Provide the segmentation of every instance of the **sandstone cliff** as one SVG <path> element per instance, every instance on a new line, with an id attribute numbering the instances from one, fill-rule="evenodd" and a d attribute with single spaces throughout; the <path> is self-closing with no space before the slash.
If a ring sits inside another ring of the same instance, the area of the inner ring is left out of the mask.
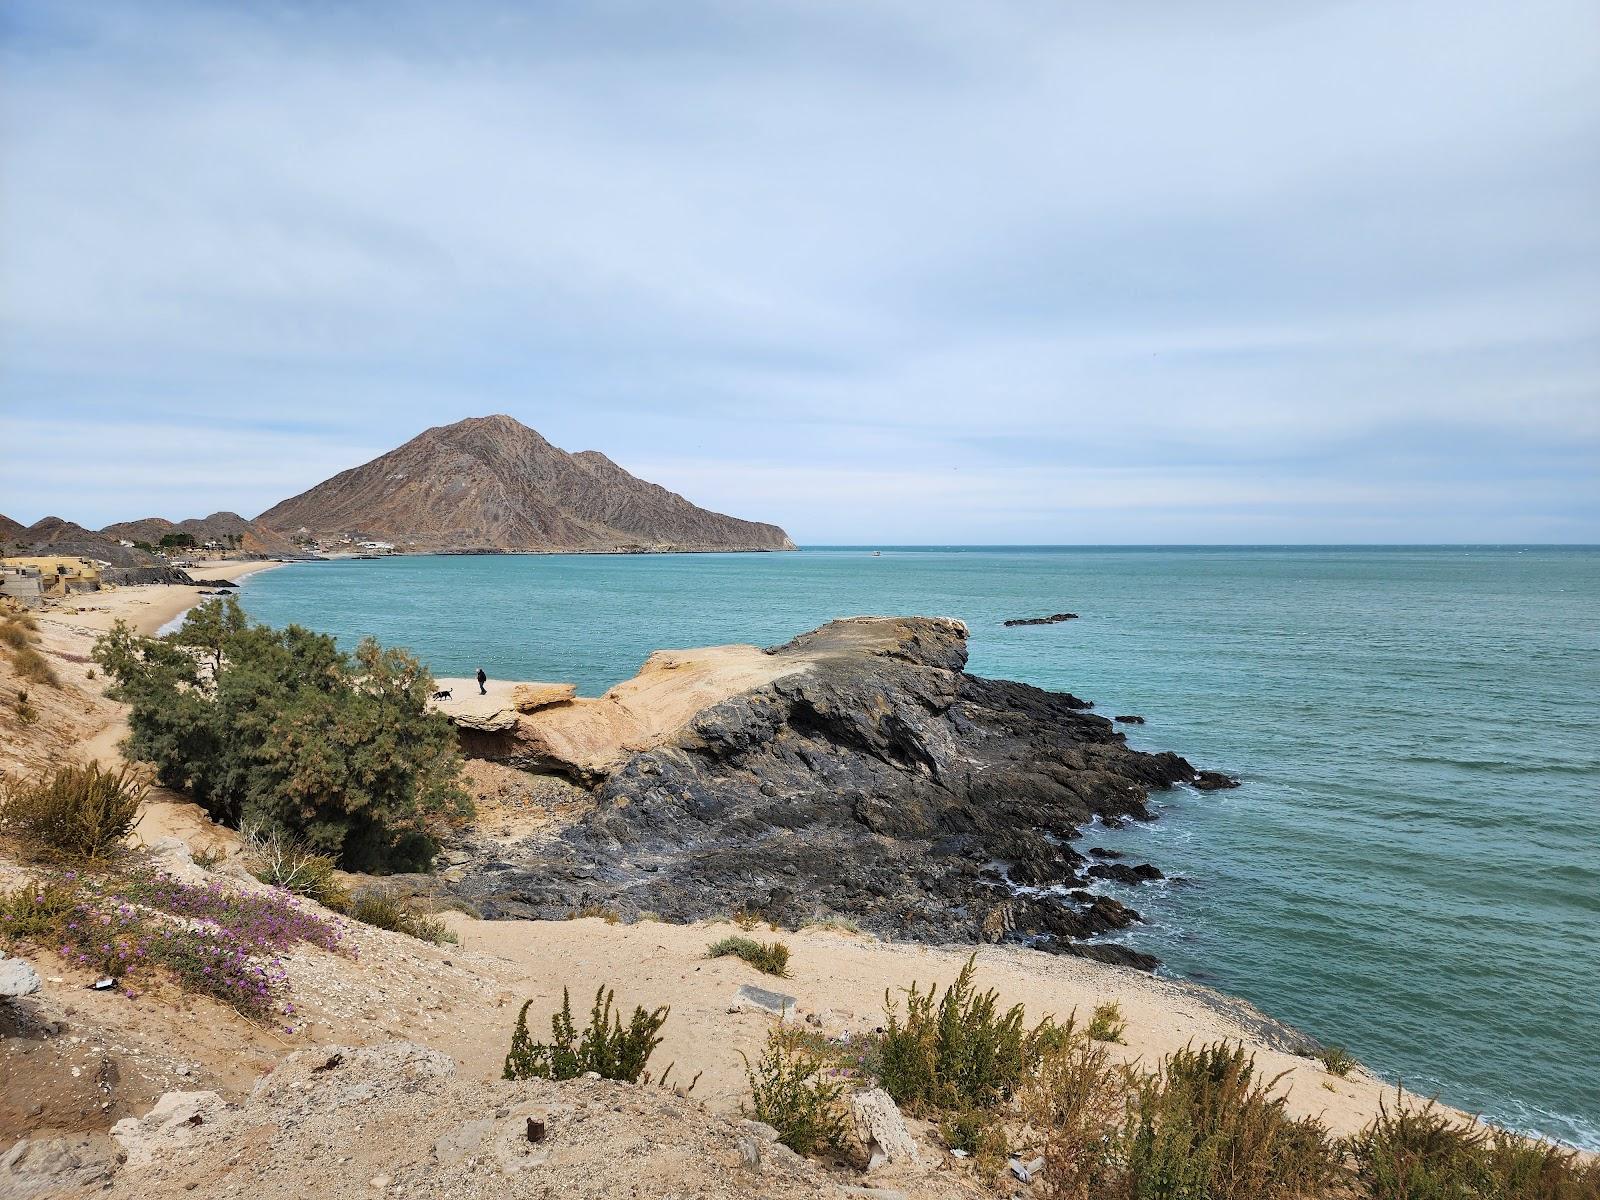
<path id="1" fill-rule="evenodd" d="M 570 455 L 509 416 L 475 418 L 428 430 L 395 450 L 341 474 L 260 514 L 259 523 L 291 535 L 303 530 L 321 537 L 356 535 L 390 541 L 405 550 L 578 551 L 673 550 L 690 551 L 794 549 L 793 544 L 780 528 L 710 512 L 659 486 L 637 479 L 595 450 Z"/>

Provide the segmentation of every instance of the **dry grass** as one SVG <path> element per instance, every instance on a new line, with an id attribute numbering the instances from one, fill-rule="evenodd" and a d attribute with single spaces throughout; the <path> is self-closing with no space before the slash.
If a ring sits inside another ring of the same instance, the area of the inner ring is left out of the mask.
<path id="1" fill-rule="evenodd" d="M 12 653 L 13 666 L 21 679 L 31 683 L 46 684 L 53 687 L 59 686 L 60 680 L 47 658 L 31 645 L 26 645 Z"/>
<path id="2" fill-rule="evenodd" d="M 97 860 L 117 854 L 135 821 L 148 784 L 142 773 L 126 766 L 112 772 L 96 764 L 81 766 L 73 764 L 45 772 L 28 781 L 7 783 L 0 795 L 0 826 L 35 849 L 76 859 Z"/>

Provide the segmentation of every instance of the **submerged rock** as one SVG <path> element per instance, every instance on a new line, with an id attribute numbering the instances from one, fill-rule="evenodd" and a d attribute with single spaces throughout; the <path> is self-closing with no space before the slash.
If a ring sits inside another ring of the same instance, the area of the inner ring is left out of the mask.
<path id="1" fill-rule="evenodd" d="M 1199 771 L 1191 781 L 1192 786 L 1201 791 L 1223 790 L 1241 787 L 1241 781 L 1220 772 L 1212 771 Z"/>
<path id="2" fill-rule="evenodd" d="M 742 907 L 784 924 L 841 914 L 880 934 L 924 940 L 978 942 L 995 907 L 1015 900 L 1010 919 L 988 935 L 1070 953 L 1075 942 L 1137 922 L 1138 914 L 1109 898 L 1074 891 L 1088 860 L 1068 843 L 1089 820 L 1149 819 L 1149 791 L 1198 779 L 1196 770 L 1176 753 L 1139 753 L 1076 696 L 966 674 L 967 628 L 957 621 L 929 618 L 855 618 L 838 621 L 766 652 L 771 664 L 752 685 L 700 710 L 638 752 L 593 758 L 595 808 L 572 826 L 491 851 L 498 861 L 469 871 L 457 889 L 488 917 L 559 917 L 587 904 L 603 904 L 629 915 L 648 909 L 669 920 L 695 920 Z M 1155 960 L 1118 949 L 1115 958 L 1152 966 Z"/>

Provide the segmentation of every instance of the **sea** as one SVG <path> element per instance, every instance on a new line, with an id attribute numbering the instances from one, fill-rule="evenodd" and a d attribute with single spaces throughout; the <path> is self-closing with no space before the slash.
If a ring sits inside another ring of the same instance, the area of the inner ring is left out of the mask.
<path id="1" fill-rule="evenodd" d="M 1159 794 L 1154 823 L 1086 831 L 1083 840 L 1158 864 L 1170 881 L 1116 893 L 1147 919 L 1117 937 L 1164 960 L 1163 971 L 1235 993 L 1326 1042 L 1342 1044 L 1380 1075 L 1510 1126 L 1600 1151 L 1600 549 L 1539 547 L 880 547 L 809 547 L 797 553 L 672 556 L 436 556 L 300 563 L 249 577 L 240 597 L 255 619 L 330 631 L 349 647 L 365 635 L 413 650 L 439 675 L 572 681 L 592 695 L 632 675 L 653 649 L 739 642 L 773 646 L 840 615 L 921 614 L 961 618 L 971 629 L 971 671 L 1077 693 L 1102 713 L 1144 716 L 1126 735 L 1137 748 L 1170 750 L 1244 780 L 1233 792 Z M 1005 628 L 1004 620 L 1076 612 L 1059 625 Z"/>

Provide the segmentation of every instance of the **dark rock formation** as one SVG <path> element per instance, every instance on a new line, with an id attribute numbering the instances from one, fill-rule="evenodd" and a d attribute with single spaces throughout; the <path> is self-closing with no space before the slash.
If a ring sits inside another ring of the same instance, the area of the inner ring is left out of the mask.
<path id="1" fill-rule="evenodd" d="M 1145 724 L 1145 720 L 1141 715 L 1116 715 L 1113 720 L 1118 723 L 1141 725 Z"/>
<path id="2" fill-rule="evenodd" d="M 1200 771 L 1191 782 L 1195 788 L 1202 791 L 1223 790 L 1240 787 L 1240 781 L 1221 772 L 1209 771 Z"/>
<path id="3" fill-rule="evenodd" d="M 1165 875 L 1152 864 L 1146 863 L 1130 866 L 1120 863 L 1102 863 L 1090 865 L 1085 873 L 1089 878 L 1100 879 L 1107 879 L 1126 884 L 1136 884 L 1163 879 Z"/>
<path id="4" fill-rule="evenodd" d="M 688 921 L 745 907 L 787 924 L 837 913 L 883 934 L 929 941 L 1017 940 L 1054 950 L 1149 966 L 1154 962 L 1121 947 L 1082 946 L 1083 941 L 1140 920 L 1132 908 L 1082 889 L 1087 861 L 1070 842 L 1092 817 L 1149 819 L 1149 791 L 1198 778 L 1194 767 L 1174 753 L 1139 753 L 1077 697 L 965 674 L 966 630 L 959 622 L 925 618 L 859 618 L 831 624 L 772 651 L 806 667 L 703 710 L 664 744 L 626 757 L 596 788 L 597 809 L 565 831 L 480 853 L 497 858 L 470 869 L 458 890 L 489 917 L 559 917 L 590 903 Z"/>
<path id="5" fill-rule="evenodd" d="M 1079 618 L 1077 613 L 1058 613 L 1046 617 L 1038 618 L 1026 618 L 1010 619 L 1003 622 L 1004 627 L 1032 626 L 1053 624 Z"/>

